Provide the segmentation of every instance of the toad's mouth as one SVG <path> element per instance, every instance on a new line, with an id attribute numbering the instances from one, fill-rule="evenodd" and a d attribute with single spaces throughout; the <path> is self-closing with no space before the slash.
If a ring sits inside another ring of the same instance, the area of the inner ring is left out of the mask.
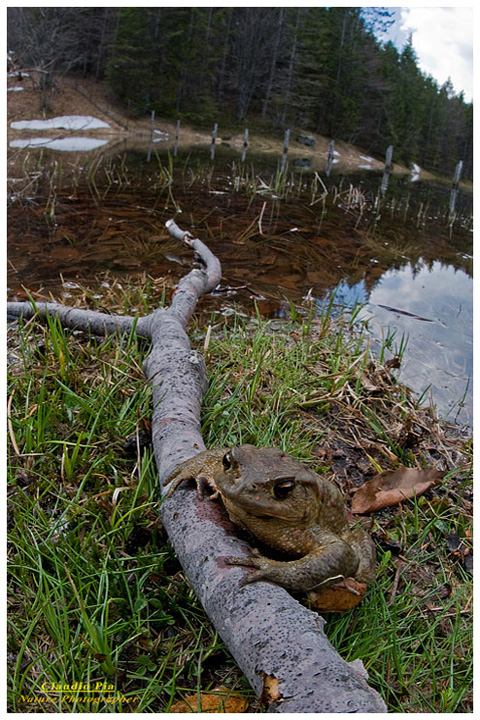
<path id="1" fill-rule="evenodd" d="M 221 495 L 227 510 L 232 510 L 237 513 L 244 512 L 253 517 L 267 521 L 279 520 L 288 523 L 299 523 L 306 520 L 308 515 L 308 511 L 300 510 L 290 505 L 282 507 L 281 502 L 273 500 L 269 502 L 264 501 L 258 497 L 248 495 L 230 490 L 221 490 Z"/>

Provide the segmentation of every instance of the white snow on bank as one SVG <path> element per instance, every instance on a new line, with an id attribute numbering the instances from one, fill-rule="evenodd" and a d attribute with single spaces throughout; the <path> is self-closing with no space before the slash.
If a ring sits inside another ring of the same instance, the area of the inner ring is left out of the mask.
<path id="1" fill-rule="evenodd" d="M 44 138 L 37 137 L 33 138 L 12 140 L 9 144 L 10 147 L 15 148 L 38 147 L 46 147 L 50 149 L 61 151 L 89 151 L 100 147 L 108 143 L 108 140 L 86 137 L 49 138 Z"/>
<path id="2" fill-rule="evenodd" d="M 419 180 L 421 171 L 421 167 L 414 163 L 412 163 L 412 167 L 411 174 L 410 178 L 411 182 L 415 182 Z"/>
<path id="3" fill-rule="evenodd" d="M 11 87 L 7 88 L 7 91 L 22 91 L 25 89 L 21 86 L 14 86 L 16 87 Z"/>
<path id="4" fill-rule="evenodd" d="M 373 162 L 373 158 L 369 156 L 360 155 L 359 158 L 369 163 L 371 163 Z"/>
<path id="5" fill-rule="evenodd" d="M 169 139 L 169 133 L 161 130 L 156 130 L 155 128 L 154 133 L 162 136 L 154 139 L 153 142 L 157 143 L 163 141 L 165 141 Z"/>
<path id="6" fill-rule="evenodd" d="M 11 128 L 21 130 L 25 129 L 34 130 L 59 129 L 78 130 L 90 130 L 110 127 L 109 124 L 92 116 L 71 115 L 58 117 L 45 120 L 32 120 L 11 122 Z"/>

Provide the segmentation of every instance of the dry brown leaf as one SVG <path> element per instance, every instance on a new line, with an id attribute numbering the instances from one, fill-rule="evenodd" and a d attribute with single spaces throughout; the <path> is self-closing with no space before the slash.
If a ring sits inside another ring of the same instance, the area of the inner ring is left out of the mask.
<path id="1" fill-rule="evenodd" d="M 263 685 L 262 692 L 260 696 L 260 702 L 269 706 L 271 706 L 279 703 L 282 699 L 279 687 L 279 681 L 274 675 L 270 675 L 263 673 Z"/>
<path id="2" fill-rule="evenodd" d="M 368 379 L 364 377 L 363 380 L 363 387 L 366 392 L 373 393 L 378 392 L 382 389 L 379 386 L 372 383 Z"/>
<path id="3" fill-rule="evenodd" d="M 445 473 L 433 468 L 422 470 L 402 467 L 396 470 L 382 473 L 365 483 L 356 491 L 352 501 L 351 513 L 361 513 L 374 512 L 381 509 L 398 504 L 407 499 L 419 496 L 441 481 Z"/>
<path id="4" fill-rule="evenodd" d="M 49 259 L 66 260 L 79 259 L 80 255 L 79 251 L 75 248 L 71 246 L 59 246 L 52 249 L 49 254 Z"/>
<path id="5" fill-rule="evenodd" d="M 361 603 L 364 597 L 367 589 L 367 584 L 356 581 L 354 578 L 346 578 L 346 579 L 322 589 L 308 592 L 308 597 L 312 607 L 320 612 L 346 612 Z"/>
<path id="6" fill-rule="evenodd" d="M 243 713 L 247 711 L 248 706 L 248 702 L 241 694 L 232 692 L 228 687 L 218 686 L 209 693 L 192 694 L 173 704 L 170 708 L 169 713 L 195 713 L 199 712 L 214 713 Z"/>

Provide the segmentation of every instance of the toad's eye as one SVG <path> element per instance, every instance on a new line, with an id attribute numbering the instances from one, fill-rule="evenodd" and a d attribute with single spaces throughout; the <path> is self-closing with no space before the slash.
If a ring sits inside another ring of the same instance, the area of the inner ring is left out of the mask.
<path id="1" fill-rule="evenodd" d="M 295 487 L 295 483 L 293 479 L 289 478 L 283 478 L 275 483 L 273 487 L 273 493 L 275 498 L 279 500 L 283 500 L 288 497 Z"/>
<path id="2" fill-rule="evenodd" d="M 227 453 L 223 456 L 222 463 L 225 470 L 228 470 L 232 468 L 232 458 L 230 454 L 231 453 Z"/>

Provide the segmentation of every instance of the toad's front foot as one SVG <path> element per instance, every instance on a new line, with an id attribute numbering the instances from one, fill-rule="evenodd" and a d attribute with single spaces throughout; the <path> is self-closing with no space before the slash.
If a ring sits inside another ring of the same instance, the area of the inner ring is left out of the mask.
<path id="1" fill-rule="evenodd" d="M 219 498 L 219 491 L 213 480 L 207 476 L 195 476 L 190 472 L 179 473 L 179 476 L 172 476 L 168 479 L 166 484 L 172 483 L 168 491 L 168 496 L 171 496 L 183 482 L 192 480 L 195 482 L 198 498 L 203 501 L 207 487 L 211 492 L 208 498 L 212 500 Z"/>
<path id="2" fill-rule="evenodd" d="M 179 465 L 170 475 L 165 482 L 165 486 L 170 485 L 167 495 L 171 496 L 183 482 L 192 480 L 196 483 L 197 495 L 200 500 L 203 500 L 207 488 L 212 491 L 209 499 L 217 499 L 219 496 L 219 491 L 214 478 L 214 473 L 210 472 L 208 466 L 205 466 L 203 458 L 204 452 L 198 455 L 193 457 Z"/>

